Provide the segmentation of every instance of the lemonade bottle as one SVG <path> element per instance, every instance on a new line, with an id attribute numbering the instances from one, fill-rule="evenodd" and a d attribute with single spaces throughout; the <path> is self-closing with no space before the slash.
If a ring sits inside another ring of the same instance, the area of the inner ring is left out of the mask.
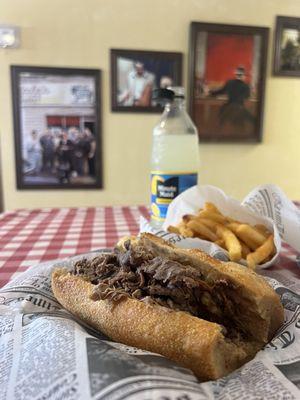
<path id="1" fill-rule="evenodd" d="M 165 105 L 164 111 L 158 124 L 154 127 L 153 134 L 151 165 L 151 225 L 158 228 L 163 224 L 167 212 L 168 206 L 175 197 L 185 190 L 197 184 L 199 163 L 198 140 L 197 130 L 191 119 L 185 110 L 184 91 L 183 87 L 174 87 L 167 89 L 160 89 L 156 91 L 156 97 L 164 101 Z"/>

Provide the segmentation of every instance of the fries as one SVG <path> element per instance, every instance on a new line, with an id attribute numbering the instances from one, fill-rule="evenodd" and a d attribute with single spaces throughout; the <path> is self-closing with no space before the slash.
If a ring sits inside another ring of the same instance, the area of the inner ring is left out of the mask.
<path id="1" fill-rule="evenodd" d="M 218 224 L 218 223 L 207 218 L 201 218 L 203 217 L 199 218 L 198 218 L 202 223 L 214 232 L 216 232 L 216 228 Z"/>
<path id="2" fill-rule="evenodd" d="M 265 236 L 260 233 L 259 231 L 247 224 L 240 224 L 237 229 L 237 235 L 242 235 L 242 236 L 247 239 L 243 239 L 247 244 L 246 240 L 251 240 L 250 241 L 250 242 L 255 243 L 260 246 L 261 245 L 265 242 Z"/>
<path id="3" fill-rule="evenodd" d="M 256 250 L 256 248 L 260 245 L 253 241 L 253 240 L 246 230 L 246 233 L 244 228 L 240 229 L 239 228 L 241 224 L 236 222 L 226 225 L 232 232 L 234 232 L 237 237 L 242 241 L 252 250 Z"/>
<path id="4" fill-rule="evenodd" d="M 186 224 L 182 221 L 178 226 L 170 226 L 168 227 L 168 231 L 171 233 L 175 233 L 179 235 L 181 235 L 185 237 L 193 237 L 194 235 L 193 231 L 185 225 Z"/>
<path id="5" fill-rule="evenodd" d="M 221 215 L 220 211 L 218 209 L 213 203 L 207 202 L 204 205 L 204 210 L 219 214 Z"/>
<path id="6" fill-rule="evenodd" d="M 247 255 L 251 252 L 250 248 L 244 243 L 241 240 L 240 242 L 242 250 L 242 258 L 245 259 L 246 259 Z"/>
<path id="7" fill-rule="evenodd" d="M 172 226 L 170 225 L 168 228 L 168 232 L 173 233 L 180 235 L 180 231 L 178 227 Z"/>
<path id="8" fill-rule="evenodd" d="M 268 238 L 270 233 L 267 228 L 264 225 L 258 224 L 254 226 L 266 239 Z"/>
<path id="9" fill-rule="evenodd" d="M 229 256 L 231 261 L 239 261 L 242 257 L 242 248 L 240 243 L 234 233 L 222 225 L 218 225 L 217 228 L 217 234 L 220 238 L 224 240 L 225 244 L 225 246 L 229 252 Z"/>
<path id="10" fill-rule="evenodd" d="M 257 264 L 259 264 L 270 256 L 275 250 L 273 235 L 270 235 L 266 241 L 259 247 L 253 252 L 247 255 L 247 262 L 248 266 L 252 269 L 255 269 Z"/>
<path id="11" fill-rule="evenodd" d="M 183 216 L 181 222 L 176 226 L 169 226 L 168 231 L 174 233 L 179 234 L 185 237 L 192 237 L 204 239 L 212 242 L 228 251 L 230 260 L 237 262 L 242 259 L 246 260 L 249 268 L 255 269 L 257 265 L 261 264 L 271 259 L 275 252 L 274 238 L 270 231 L 263 225 L 259 224 L 254 226 L 243 222 L 238 221 L 222 214 L 216 206 L 212 203 L 206 202 L 202 210 L 201 208 L 197 215 L 188 214 Z"/>
<path id="12" fill-rule="evenodd" d="M 217 235 L 201 222 L 201 220 L 197 220 L 195 219 L 188 222 L 187 227 L 191 229 L 194 233 L 198 234 L 209 240 L 214 242 L 214 241 L 218 240 L 218 239 Z"/>
<path id="13" fill-rule="evenodd" d="M 225 241 L 222 239 L 218 239 L 218 240 L 214 242 L 214 243 L 220 247 L 223 247 L 221 248 L 226 249 L 225 245 Z"/>
<path id="14" fill-rule="evenodd" d="M 183 227 L 179 227 L 179 231 L 182 236 L 187 237 L 194 237 L 194 233 L 190 228 L 186 226 L 181 226 Z"/>
<path id="15" fill-rule="evenodd" d="M 182 217 L 182 221 L 186 223 L 193 219 L 197 218 L 196 216 L 189 214 L 187 214 Z"/>
<path id="16" fill-rule="evenodd" d="M 227 222 L 226 217 L 225 218 L 222 214 L 214 212 L 207 210 L 203 210 L 199 212 L 198 216 L 201 217 L 207 218 L 212 220 L 218 223 L 224 224 Z"/>

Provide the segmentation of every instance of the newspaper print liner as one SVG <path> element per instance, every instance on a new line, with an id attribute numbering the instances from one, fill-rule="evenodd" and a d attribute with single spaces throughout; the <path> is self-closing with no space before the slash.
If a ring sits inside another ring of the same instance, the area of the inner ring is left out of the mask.
<path id="1" fill-rule="evenodd" d="M 51 272 L 55 267 L 65 267 L 71 269 L 75 261 L 83 257 L 93 258 L 97 253 L 88 253 L 74 258 L 42 264 L 32 267 L 0 290 L 0 377 L 1 382 L 0 399 L 5 400 L 23 399 L 40 400 L 76 399 L 89 400 L 111 399 L 116 400 L 182 400 L 223 399 L 255 400 L 262 398 L 267 400 L 280 399 L 300 399 L 300 294 L 294 291 L 295 283 L 291 281 L 291 289 L 285 287 L 273 278 L 268 279 L 282 299 L 285 310 L 285 322 L 274 339 L 250 362 L 226 377 L 213 382 L 199 383 L 192 373 L 159 355 L 111 341 L 102 334 L 83 324 L 62 308 L 53 295 L 50 282 Z M 267 271 L 271 277 L 273 271 Z"/>

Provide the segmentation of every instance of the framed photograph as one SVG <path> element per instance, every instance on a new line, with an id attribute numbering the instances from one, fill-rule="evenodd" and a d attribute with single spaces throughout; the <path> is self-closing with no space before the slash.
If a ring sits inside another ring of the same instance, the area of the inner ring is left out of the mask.
<path id="1" fill-rule="evenodd" d="M 102 188 L 102 163 L 101 140 L 100 96 L 101 74 L 100 70 L 84 69 L 19 66 L 11 66 L 11 74 L 14 120 L 15 151 L 17 184 L 17 189 L 66 189 L 89 188 Z"/>
<path id="2" fill-rule="evenodd" d="M 112 111 L 127 112 L 161 112 L 162 108 L 152 100 L 152 91 L 157 88 L 164 88 L 170 86 L 180 86 L 182 83 L 182 54 L 169 52 L 147 51 L 116 49 L 111 49 L 111 105 Z"/>
<path id="3" fill-rule="evenodd" d="M 276 21 L 275 43 L 274 48 L 274 54 L 273 71 L 274 75 L 281 76 L 300 77 L 300 18 L 293 17 L 277 16 Z"/>
<path id="4" fill-rule="evenodd" d="M 190 29 L 189 82 L 189 111 L 197 127 L 200 141 L 215 142 L 258 142 L 262 141 L 263 123 L 263 117 L 268 39 L 269 29 L 264 27 L 230 25 L 192 22 Z"/>

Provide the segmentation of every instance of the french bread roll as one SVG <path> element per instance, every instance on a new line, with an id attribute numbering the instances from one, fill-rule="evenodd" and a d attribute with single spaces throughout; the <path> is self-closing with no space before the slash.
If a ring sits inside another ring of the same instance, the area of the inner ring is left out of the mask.
<path id="1" fill-rule="evenodd" d="M 252 358 L 275 333 L 283 321 L 283 309 L 277 295 L 264 279 L 252 271 L 233 263 L 224 263 L 210 257 L 201 251 L 179 249 L 150 234 L 143 234 L 138 238 L 127 238 L 118 243 L 115 254 L 107 258 L 101 256 L 91 262 L 83 261 L 71 273 L 64 269 L 54 270 L 52 277 L 52 287 L 54 294 L 63 307 L 113 340 L 161 354 L 185 367 L 190 368 L 201 381 L 219 378 L 226 375 Z M 130 287 L 138 276 L 142 283 L 137 290 Z M 182 293 L 182 298 L 178 297 L 178 293 Z"/>

